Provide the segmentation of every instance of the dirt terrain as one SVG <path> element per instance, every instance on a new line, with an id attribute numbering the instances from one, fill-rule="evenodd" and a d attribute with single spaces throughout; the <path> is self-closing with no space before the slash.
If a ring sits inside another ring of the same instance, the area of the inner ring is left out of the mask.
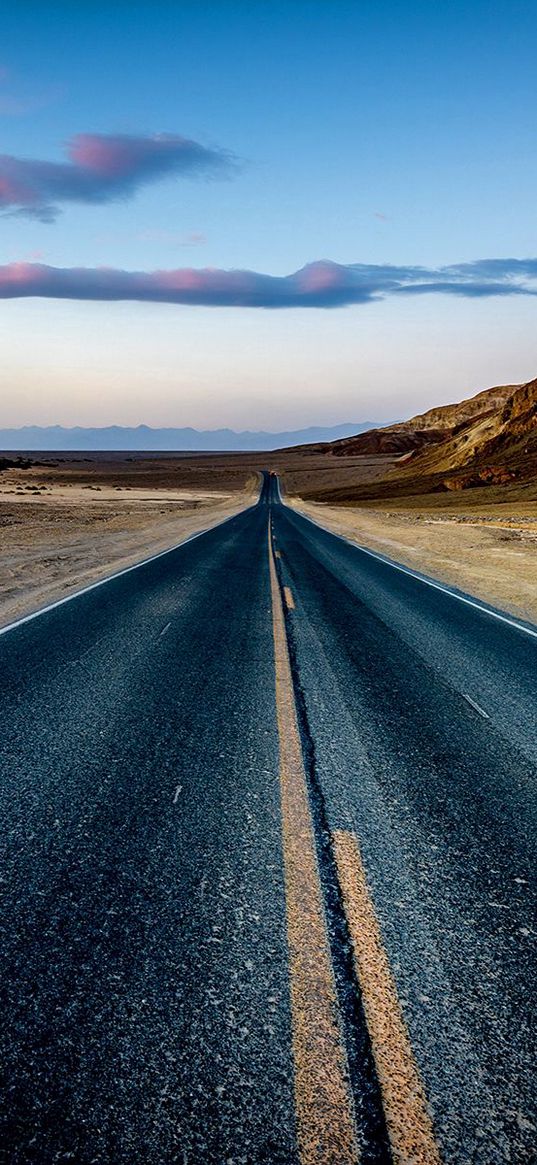
<path id="1" fill-rule="evenodd" d="M 537 623 L 537 379 L 522 385 L 507 385 L 486 390 L 460 403 L 432 409 L 407 421 L 336 442 L 294 451 L 294 466 L 281 463 L 283 480 L 292 504 L 329 528 L 405 564 L 469 592 L 520 617 Z"/>
<path id="2" fill-rule="evenodd" d="M 236 512 L 253 501 L 257 491 L 257 476 L 251 470 L 232 467 L 226 472 L 213 464 L 186 466 L 181 459 L 134 458 L 128 461 L 95 455 L 80 462 L 66 458 L 54 465 L 50 454 L 40 458 L 51 463 L 27 468 L 7 468 L 0 473 L 0 626 L 111 573 L 172 545 Z"/>
<path id="3" fill-rule="evenodd" d="M 329 529 L 421 572 L 452 585 L 523 619 L 537 624 L 537 502 L 509 506 L 493 505 L 471 508 L 404 509 L 339 507 L 293 499 L 290 504 Z"/>
<path id="4" fill-rule="evenodd" d="M 530 620 L 537 621 L 537 379 L 522 385 L 499 386 L 454 405 L 442 406 L 404 422 L 331 443 L 266 453 L 238 454 L 122 453 L 0 454 L 0 624 L 168 546 L 242 508 L 255 498 L 261 468 L 278 471 L 289 501 L 333 529 Z"/>

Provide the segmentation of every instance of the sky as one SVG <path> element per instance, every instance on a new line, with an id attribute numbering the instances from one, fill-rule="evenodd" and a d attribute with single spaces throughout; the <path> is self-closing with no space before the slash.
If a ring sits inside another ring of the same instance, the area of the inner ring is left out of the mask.
<path id="1" fill-rule="evenodd" d="M 274 429 L 397 419 L 495 384 L 525 381 L 537 375 L 537 127 L 534 68 L 537 45 L 537 7 L 534 2 L 339 0 L 219 0 L 26 2 L 3 11 L 0 51 L 0 427 L 28 424 L 136 424 Z"/>

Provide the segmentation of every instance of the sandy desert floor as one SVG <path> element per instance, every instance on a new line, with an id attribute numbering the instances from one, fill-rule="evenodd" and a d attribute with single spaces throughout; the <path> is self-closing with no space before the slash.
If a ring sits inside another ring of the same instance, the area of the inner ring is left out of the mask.
<path id="1" fill-rule="evenodd" d="M 486 512 L 472 512 L 470 503 L 465 513 L 458 502 L 456 510 L 399 510 L 341 507 L 303 501 L 295 498 L 291 504 L 328 528 L 404 564 L 468 592 L 519 617 L 537 624 L 537 506 L 527 507 L 489 507 Z"/>
<path id="2" fill-rule="evenodd" d="M 252 475 L 240 488 L 215 490 L 125 487 L 97 483 L 81 485 L 76 481 L 58 484 L 41 469 L 14 470 L 1 474 L 0 482 L 0 626 L 155 553 L 179 543 L 192 534 L 210 527 L 252 503 L 257 493 L 257 479 Z"/>
<path id="3" fill-rule="evenodd" d="M 115 571 L 169 547 L 236 512 L 253 501 L 258 491 L 259 471 L 266 464 L 282 473 L 292 503 L 331 529 L 537 624 L 537 495 L 526 489 L 500 503 L 490 490 L 473 491 L 474 496 L 437 494 L 426 499 L 396 499 L 375 504 L 336 506 L 298 499 L 297 493 L 326 478 L 326 460 L 291 454 L 217 456 L 65 454 L 26 469 L 10 468 L 0 474 L 0 626 Z M 368 482 L 384 471 L 386 458 L 366 458 L 343 470 Z"/>

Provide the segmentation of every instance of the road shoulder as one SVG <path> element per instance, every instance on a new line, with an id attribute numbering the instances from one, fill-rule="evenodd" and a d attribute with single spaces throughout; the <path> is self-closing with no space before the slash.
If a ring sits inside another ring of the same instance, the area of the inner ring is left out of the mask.
<path id="1" fill-rule="evenodd" d="M 394 513 L 386 511 L 332 506 L 292 498 L 286 499 L 291 507 L 331 531 L 370 549 L 386 555 L 393 560 L 474 596 L 478 599 L 526 621 L 537 623 L 537 520 L 477 515 L 440 515 L 436 513 Z"/>
<path id="2" fill-rule="evenodd" d="M 25 501 L 13 506 L 14 516 L 9 513 L 2 524 L 2 563 L 0 567 L 0 628 L 40 610 L 159 553 L 167 550 L 241 512 L 255 501 L 256 491 L 253 487 L 245 491 L 200 498 L 152 500 L 151 504 L 134 503 L 109 505 L 93 500 L 87 503 L 51 506 Z"/>

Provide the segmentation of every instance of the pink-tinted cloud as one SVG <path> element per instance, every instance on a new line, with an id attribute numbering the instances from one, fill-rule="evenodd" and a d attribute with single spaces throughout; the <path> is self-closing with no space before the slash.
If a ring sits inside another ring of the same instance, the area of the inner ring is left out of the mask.
<path id="1" fill-rule="evenodd" d="M 158 135 L 151 137 L 119 135 L 79 134 L 67 146 L 68 161 L 59 163 L 0 154 L 0 210 L 37 218 L 45 222 L 52 222 L 59 212 L 59 204 L 68 202 L 103 203 L 130 197 L 142 186 L 170 175 L 181 176 L 212 175 L 231 171 L 233 164 L 231 157 L 222 151 L 209 149 L 194 141 L 175 135 Z"/>
<path id="2" fill-rule="evenodd" d="M 275 276 L 244 270 L 188 269 L 140 272 L 109 268 L 57 268 L 35 263 L 17 263 L 0 267 L 0 298 L 35 297 L 104 301 L 133 301 L 229 307 L 292 308 L 301 307 L 331 308 L 372 302 L 390 295 L 437 293 L 477 298 L 488 296 L 537 295 L 537 259 L 490 259 L 435 269 L 431 268 L 357 264 L 347 266 L 325 261 L 314 262 L 287 276 Z"/>

